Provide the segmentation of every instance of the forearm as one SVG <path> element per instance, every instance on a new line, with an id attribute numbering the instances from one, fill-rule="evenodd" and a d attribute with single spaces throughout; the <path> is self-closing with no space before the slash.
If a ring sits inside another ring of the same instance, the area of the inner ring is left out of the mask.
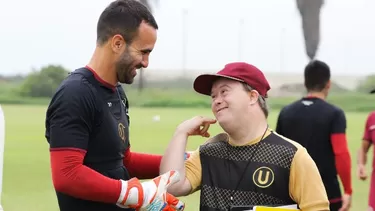
<path id="1" fill-rule="evenodd" d="M 349 152 L 347 152 L 335 156 L 335 159 L 337 172 L 343 185 L 345 193 L 351 195 L 352 193 L 351 173 L 351 160 Z"/>
<path id="2" fill-rule="evenodd" d="M 82 162 L 84 155 L 82 152 L 74 151 L 51 151 L 51 163 L 53 184 L 57 192 L 61 192 L 74 197 L 82 199 L 115 204 L 120 196 L 121 188 L 121 182 L 104 176 L 82 164 Z"/>
<path id="3" fill-rule="evenodd" d="M 160 170 L 160 174 L 161 174 L 165 173 L 171 170 L 175 170 L 179 172 L 180 174 L 180 181 L 170 186 L 168 190 L 171 194 L 176 195 L 181 195 L 185 186 L 186 186 L 185 182 L 186 178 L 186 174 L 184 162 L 185 160 L 184 155 L 188 136 L 183 134 L 175 133 L 170 143 L 167 148 L 165 153 L 161 161 Z"/>
<path id="4" fill-rule="evenodd" d="M 125 152 L 124 163 L 124 164 L 128 171 L 131 177 L 136 177 L 139 179 L 152 179 L 158 176 L 159 176 L 159 170 L 160 164 L 162 157 L 161 155 L 156 155 L 143 153 L 131 152 L 129 147 L 129 149 Z"/>
<path id="5" fill-rule="evenodd" d="M 366 165 L 367 161 L 367 152 L 364 152 L 366 151 L 362 148 L 361 147 L 358 151 L 358 154 L 357 159 L 358 165 Z"/>
<path id="6" fill-rule="evenodd" d="M 336 170 L 344 187 L 345 193 L 347 194 L 351 194 L 352 192 L 351 175 L 351 159 L 349 150 L 345 133 L 337 133 L 331 135 L 331 142 L 333 150 L 335 156 L 335 160 Z"/>

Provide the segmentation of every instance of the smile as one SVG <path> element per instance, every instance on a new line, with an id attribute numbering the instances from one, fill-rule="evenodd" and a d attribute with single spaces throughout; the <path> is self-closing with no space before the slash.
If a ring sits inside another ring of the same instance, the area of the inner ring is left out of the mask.
<path id="1" fill-rule="evenodd" d="M 217 113 L 218 113 L 223 110 L 227 108 L 228 107 L 224 107 L 219 109 L 218 108 Z"/>

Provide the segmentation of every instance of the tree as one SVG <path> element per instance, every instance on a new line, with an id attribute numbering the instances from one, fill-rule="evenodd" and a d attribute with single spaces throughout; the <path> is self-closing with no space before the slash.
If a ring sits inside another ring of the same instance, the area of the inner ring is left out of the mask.
<path id="1" fill-rule="evenodd" d="M 42 67 L 40 71 L 35 71 L 29 74 L 24 82 L 21 86 L 20 91 L 21 96 L 36 97 L 52 97 L 60 83 L 67 77 L 69 72 L 66 69 L 59 65 L 47 65 L 49 66 Z"/>
<path id="2" fill-rule="evenodd" d="M 359 83 L 357 87 L 357 91 L 367 93 L 372 92 L 375 88 L 375 74 L 373 74 L 366 77 L 362 80 Z"/>
<path id="3" fill-rule="evenodd" d="M 297 5 L 301 18 L 302 22 L 302 26 L 305 44 L 305 49 L 306 53 L 310 60 L 314 59 L 318 50 L 320 41 L 320 12 L 322 7 L 324 3 L 324 0 L 296 0 Z"/>

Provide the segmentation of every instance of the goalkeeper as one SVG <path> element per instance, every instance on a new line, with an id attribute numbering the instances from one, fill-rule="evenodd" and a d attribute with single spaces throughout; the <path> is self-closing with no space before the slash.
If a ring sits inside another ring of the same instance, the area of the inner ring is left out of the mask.
<path id="1" fill-rule="evenodd" d="M 53 184 L 56 191 L 60 211 L 110 211 L 131 210 L 143 208 L 150 210 L 180 210 L 184 209 L 184 204 L 166 193 L 166 188 L 171 184 L 179 180 L 178 173 L 171 171 L 159 177 L 159 167 L 162 156 L 131 152 L 129 140 L 129 129 L 128 102 L 120 83 L 132 84 L 136 73 L 136 69 L 148 67 L 148 58 L 155 44 L 158 26 L 154 18 L 145 6 L 134 0 L 118 0 L 111 3 L 100 15 L 97 27 L 97 41 L 95 51 L 88 65 L 72 72 L 61 84 L 52 98 L 46 113 L 46 137 L 50 147 L 50 158 Z M 153 179 L 142 184 L 138 179 Z"/>

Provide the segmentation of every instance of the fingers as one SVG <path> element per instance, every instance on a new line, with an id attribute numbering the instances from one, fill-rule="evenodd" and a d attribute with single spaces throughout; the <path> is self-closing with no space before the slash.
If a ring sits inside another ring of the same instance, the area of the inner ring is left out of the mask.
<path id="1" fill-rule="evenodd" d="M 200 129 L 200 135 L 204 137 L 208 137 L 211 135 L 207 132 L 211 124 L 217 123 L 216 122 L 216 120 L 211 118 L 201 117 L 202 119 L 202 123 L 201 127 L 204 127 Z"/>
<path id="2" fill-rule="evenodd" d="M 180 210 L 176 208 L 172 206 L 166 205 L 166 207 L 161 211 L 173 211 Z M 181 210 L 182 211 L 184 209 Z"/>
<path id="3" fill-rule="evenodd" d="M 358 177 L 362 180 L 366 180 L 367 176 L 363 175 L 361 175 Z"/>
<path id="4" fill-rule="evenodd" d="M 208 123 L 204 123 L 202 127 L 201 125 L 202 129 L 201 127 L 200 131 L 202 134 L 207 132 L 210 126 L 210 124 Z"/>
<path id="5" fill-rule="evenodd" d="M 208 132 L 207 132 L 210 126 L 211 125 L 207 123 L 205 124 L 204 124 L 202 129 L 200 129 L 200 133 L 199 131 L 200 135 L 202 135 L 204 137 L 209 137 L 209 136 Z"/>
<path id="6" fill-rule="evenodd" d="M 366 180 L 367 178 L 367 174 L 362 172 L 360 172 L 359 175 L 359 179 L 362 180 Z"/>
<path id="7" fill-rule="evenodd" d="M 180 180 L 180 176 L 178 172 L 176 171 L 169 171 L 153 179 L 153 183 L 154 182 L 157 189 L 157 191 L 155 194 L 155 196 L 162 196 L 167 190 L 169 186 L 179 181 Z"/>
<path id="8" fill-rule="evenodd" d="M 207 138 L 211 136 L 210 135 L 207 131 L 206 133 L 200 135 Z"/>
<path id="9" fill-rule="evenodd" d="M 166 208 L 163 209 L 163 211 L 172 211 L 176 210 L 179 211 L 183 211 L 185 207 L 185 206 L 184 202 L 181 201 L 172 195 L 168 193 L 166 193 L 166 201 L 167 205 Z"/>
<path id="10" fill-rule="evenodd" d="M 179 180 L 180 182 L 180 175 L 178 171 L 173 171 L 175 170 L 171 171 L 170 171 L 162 175 L 163 176 L 167 177 L 168 179 L 166 184 L 166 188 L 173 184 L 178 182 Z"/>
<path id="11" fill-rule="evenodd" d="M 343 198 L 342 205 L 340 209 L 338 210 L 341 211 L 348 211 L 351 205 L 351 196 L 346 194 L 343 196 Z"/>
<path id="12" fill-rule="evenodd" d="M 347 207 L 342 207 L 338 210 L 341 211 L 348 211 L 349 208 Z"/>
<path id="13" fill-rule="evenodd" d="M 212 124 L 216 123 L 216 119 L 211 118 L 207 117 L 202 117 L 201 115 L 201 120 L 202 124 L 205 124 L 203 125 L 208 124 Z"/>

